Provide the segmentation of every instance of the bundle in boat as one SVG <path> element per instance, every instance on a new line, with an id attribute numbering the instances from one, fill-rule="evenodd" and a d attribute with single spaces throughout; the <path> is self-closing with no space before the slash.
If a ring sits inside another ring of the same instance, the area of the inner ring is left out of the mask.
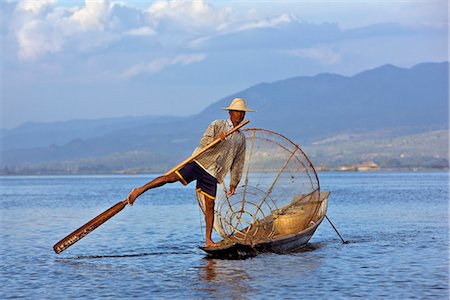
<path id="1" fill-rule="evenodd" d="M 283 208 L 275 211 L 272 213 L 274 226 L 274 236 L 286 235 L 300 232 L 313 225 L 318 221 L 320 217 L 326 215 L 326 207 L 327 203 L 323 201 L 324 195 L 328 196 L 329 193 L 321 193 L 322 195 L 318 202 L 310 196 L 312 195 L 295 195 L 293 200 L 290 204 Z"/>
<path id="2" fill-rule="evenodd" d="M 274 234 L 275 236 L 280 235 L 285 235 L 295 233 L 300 231 L 306 227 L 309 222 L 305 217 L 305 211 L 299 207 L 295 209 L 291 209 L 287 211 L 280 214 L 275 212 L 274 217 L 274 227 L 275 231 Z"/>

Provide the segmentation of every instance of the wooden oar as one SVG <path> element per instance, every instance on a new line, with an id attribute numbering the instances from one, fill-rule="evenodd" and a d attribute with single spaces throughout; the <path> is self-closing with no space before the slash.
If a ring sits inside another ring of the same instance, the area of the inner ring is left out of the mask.
<path id="1" fill-rule="evenodd" d="M 115 215 L 119 212 L 128 204 L 127 199 L 119 202 L 85 224 L 68 235 L 53 246 L 53 250 L 58 254 L 65 250 L 90 233 Z M 196 158 L 209 149 L 215 146 L 222 141 L 221 138 L 218 138 L 194 155 L 191 156 L 164 174 L 168 175 L 181 168 Z M 245 125 L 250 121 L 245 120 L 224 135 L 227 136 L 231 134 Z"/>

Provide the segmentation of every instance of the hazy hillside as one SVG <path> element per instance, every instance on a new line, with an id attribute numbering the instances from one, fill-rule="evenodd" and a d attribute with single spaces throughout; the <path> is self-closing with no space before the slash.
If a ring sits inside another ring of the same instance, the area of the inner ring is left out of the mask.
<path id="1" fill-rule="evenodd" d="M 24 149 L 49 146 L 50 145 L 62 145 L 68 143 L 73 140 L 80 139 L 87 139 L 107 135 L 112 132 L 130 129 L 145 125 L 156 125 L 169 122 L 174 122 L 180 119 L 176 117 L 165 117 L 161 116 L 155 117 L 146 116 L 144 117 L 135 117 L 113 118 L 90 120 L 75 120 L 47 123 L 29 122 L 10 130 L 2 129 L 0 136 L 2 148 L 3 150 L 18 149 Z"/>
<path id="2" fill-rule="evenodd" d="M 263 83 L 226 97 L 214 103 L 197 115 L 183 118 L 165 117 L 134 117 L 93 120 L 76 120 L 54 123 L 28 123 L 14 129 L 1 131 L 1 143 L 2 147 L 1 166 L 4 173 L 18 173 L 111 172 L 125 170 L 160 172 L 191 153 L 207 124 L 214 119 L 227 117 L 227 113 L 219 108 L 227 106 L 232 97 L 239 96 L 247 100 L 249 106 L 259 111 L 246 116 L 251 120 L 250 127 L 260 127 L 280 132 L 309 150 L 317 163 L 325 163 L 331 166 L 341 163 L 357 162 L 368 159 L 378 160 L 384 166 L 411 167 L 424 164 L 425 160 L 433 164 L 432 160 L 426 159 L 417 152 L 417 142 L 424 142 L 423 149 L 441 149 L 439 166 L 448 165 L 448 144 L 442 134 L 440 139 L 433 139 L 436 130 L 448 130 L 448 71 L 449 63 L 423 63 L 410 69 L 387 65 L 349 77 L 333 74 L 320 74 L 316 76 L 302 76 L 271 83 Z M 390 143 L 389 139 L 400 139 L 415 140 L 408 147 L 409 154 L 399 164 L 394 158 L 406 151 L 398 145 Z M 390 153 L 385 155 L 368 155 L 373 150 L 379 154 L 385 151 Z M 359 139 L 344 140 L 345 136 L 359 137 Z M 366 147 L 372 142 L 375 147 Z M 389 149 L 388 144 L 396 145 Z"/>
<path id="3" fill-rule="evenodd" d="M 387 65 L 348 77 L 332 74 L 322 74 L 312 77 L 298 77 L 271 83 L 261 84 L 230 96 L 241 96 L 249 100 L 250 104 L 259 112 L 251 115 L 252 125 L 259 127 L 267 127 L 283 133 L 303 143 L 310 142 L 345 131 L 362 132 L 384 129 L 396 134 L 410 134 L 428 130 L 448 127 L 448 63 L 428 63 L 418 65 L 410 69 L 405 69 Z M 229 96 L 215 103 L 204 110 L 202 114 L 218 116 L 218 108 L 226 106 Z"/>
<path id="4" fill-rule="evenodd" d="M 392 138 L 381 138 L 382 134 L 379 132 L 373 132 L 368 135 L 348 134 L 339 135 L 331 139 L 320 141 L 304 147 L 304 149 L 314 162 L 320 163 L 324 168 L 331 169 L 345 165 L 350 165 L 361 162 L 368 161 L 376 162 L 383 169 L 444 169 L 448 168 L 449 162 L 449 154 L 448 150 L 449 140 L 449 130 L 435 131 Z"/>

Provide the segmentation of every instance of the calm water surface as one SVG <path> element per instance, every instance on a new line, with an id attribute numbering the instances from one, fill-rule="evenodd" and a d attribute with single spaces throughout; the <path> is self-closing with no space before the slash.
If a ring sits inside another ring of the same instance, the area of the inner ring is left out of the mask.
<path id="1" fill-rule="evenodd" d="M 329 224 L 325 222 L 321 225 L 305 251 L 288 255 L 264 254 L 248 260 L 208 260 L 197 246 L 204 242 L 202 218 L 194 198 L 194 186 L 171 185 L 143 194 L 133 207 L 127 207 L 112 219 L 60 255 L 53 254 L 52 247 L 54 243 L 90 219 L 125 197 L 131 188 L 143 184 L 154 176 L 63 176 L 41 177 L 1 177 L 0 226 L 1 281 L 0 298 L 70 299 L 87 298 L 233 298 L 248 299 L 276 297 L 280 298 L 341 299 L 361 297 L 372 299 L 392 298 L 397 299 L 449 299 L 449 244 L 448 217 L 449 177 L 447 173 L 320 173 L 322 191 L 331 191 L 328 215 L 349 244 L 343 245 Z"/>

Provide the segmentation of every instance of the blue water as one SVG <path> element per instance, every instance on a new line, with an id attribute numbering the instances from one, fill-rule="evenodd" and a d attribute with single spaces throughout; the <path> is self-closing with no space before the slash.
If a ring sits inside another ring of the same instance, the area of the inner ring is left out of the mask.
<path id="1" fill-rule="evenodd" d="M 119 298 L 236 298 L 245 299 L 278 298 L 341 299 L 361 297 L 372 299 L 390 298 L 397 299 L 449 299 L 449 232 L 448 223 L 449 177 L 447 173 L 320 173 L 321 189 L 331 191 L 328 215 L 349 244 L 342 244 L 330 225 L 323 222 L 305 251 L 287 255 L 265 254 L 251 259 L 234 261 L 205 259 L 203 252 L 196 247 L 204 242 L 200 212 L 194 198 L 194 185 L 184 187 L 178 183 L 148 192 L 138 199 L 134 207 L 127 207 L 112 219 L 60 255 L 53 254 L 52 247 L 55 242 L 126 196 L 131 188 L 143 184 L 154 176 L 57 176 L 35 177 L 1 177 L 0 220 L 1 238 L 0 299 L 20 297 L 40 299 Z"/>

